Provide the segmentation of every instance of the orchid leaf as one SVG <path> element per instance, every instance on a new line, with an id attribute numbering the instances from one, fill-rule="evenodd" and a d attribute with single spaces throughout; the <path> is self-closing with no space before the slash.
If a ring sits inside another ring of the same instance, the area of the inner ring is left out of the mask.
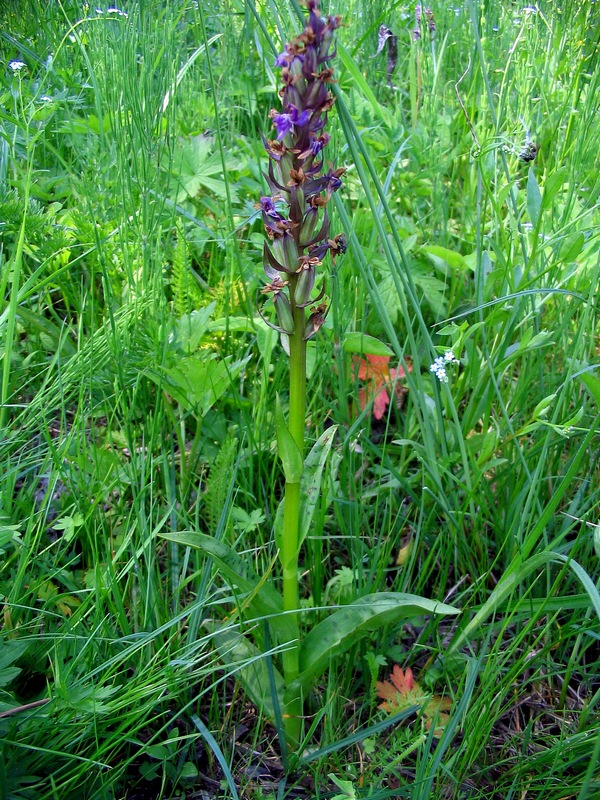
<path id="1" fill-rule="evenodd" d="M 324 470 L 337 430 L 337 426 L 332 426 L 323 432 L 311 449 L 305 460 L 301 482 L 299 547 L 300 547 L 308 534 L 317 504 L 321 496 L 321 489 Z M 274 527 L 276 544 L 281 550 L 283 528 L 284 498 L 278 506 Z"/>
<path id="2" fill-rule="evenodd" d="M 278 702 L 279 708 L 283 708 L 284 698 L 284 682 L 280 673 L 274 666 L 267 663 L 268 656 L 260 650 L 245 636 L 236 629 L 228 625 L 219 626 L 216 622 L 206 621 L 205 626 L 213 635 L 213 640 L 217 651 L 224 665 L 235 668 L 236 676 L 253 703 L 272 721 L 276 719 L 275 703 Z M 271 670 L 277 697 L 273 699 L 269 674 Z"/>
<path id="3" fill-rule="evenodd" d="M 276 402 L 275 421 L 278 449 L 278 453 L 282 463 L 285 479 L 287 483 L 299 483 L 302 476 L 303 468 L 302 456 L 296 443 L 287 426 L 281 406 L 279 395 Z"/>
<path id="4" fill-rule="evenodd" d="M 373 594 L 360 598 L 353 603 L 334 612 L 310 631 L 301 643 L 300 652 L 300 674 L 297 681 L 301 688 L 307 689 L 317 677 L 322 674 L 329 665 L 332 659 L 347 650 L 361 639 L 384 626 L 397 623 L 404 618 L 412 618 L 426 614 L 453 615 L 460 613 L 458 609 L 442 603 L 406 593 L 386 593 Z"/>
<path id="5" fill-rule="evenodd" d="M 289 617 L 283 616 L 283 606 L 281 597 L 273 585 L 268 575 L 261 578 L 255 573 L 251 566 L 226 544 L 210 536 L 194 531 L 160 533 L 161 537 L 185 546 L 193 547 L 200 550 L 210 557 L 218 568 L 221 575 L 244 595 L 241 600 L 246 602 L 252 613 L 257 617 L 263 617 L 267 619 L 276 641 L 282 644 L 290 641 L 295 637 L 290 627 Z"/>

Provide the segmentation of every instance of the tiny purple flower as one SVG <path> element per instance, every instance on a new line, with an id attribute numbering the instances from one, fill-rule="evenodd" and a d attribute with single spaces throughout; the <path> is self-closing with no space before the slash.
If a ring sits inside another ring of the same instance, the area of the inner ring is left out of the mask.
<path id="1" fill-rule="evenodd" d="M 308 121 L 310 116 L 307 110 L 300 112 L 296 106 L 290 103 L 287 107 L 287 113 L 272 114 L 273 123 L 277 130 L 277 139 L 281 141 L 288 133 L 292 133 L 295 127 L 303 127 Z"/>
<path id="2" fill-rule="evenodd" d="M 287 48 L 275 59 L 274 65 L 276 68 L 286 66 L 289 64 L 290 54 L 288 53 Z"/>
<path id="3" fill-rule="evenodd" d="M 277 219 L 281 219 L 282 217 L 276 209 L 275 204 L 272 197 L 266 196 L 262 196 L 260 202 L 260 206 L 263 212 L 269 216 Z"/>

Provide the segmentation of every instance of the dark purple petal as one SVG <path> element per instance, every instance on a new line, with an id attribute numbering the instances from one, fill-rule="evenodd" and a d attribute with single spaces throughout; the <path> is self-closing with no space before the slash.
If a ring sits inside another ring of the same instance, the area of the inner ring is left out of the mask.
<path id="1" fill-rule="evenodd" d="M 287 66 L 289 62 L 290 58 L 290 54 L 287 50 L 287 46 L 283 53 L 280 54 L 276 59 L 274 63 L 274 67 L 280 67 Z"/>
<path id="2" fill-rule="evenodd" d="M 273 122 L 277 131 L 277 139 L 281 140 L 289 133 L 293 130 L 293 123 L 289 114 L 284 113 L 273 116 Z"/>
<path id="3" fill-rule="evenodd" d="M 283 219 L 282 215 L 277 212 L 273 198 L 267 196 L 263 196 L 260 201 L 260 205 L 263 212 L 269 216 L 273 217 L 278 220 Z"/>

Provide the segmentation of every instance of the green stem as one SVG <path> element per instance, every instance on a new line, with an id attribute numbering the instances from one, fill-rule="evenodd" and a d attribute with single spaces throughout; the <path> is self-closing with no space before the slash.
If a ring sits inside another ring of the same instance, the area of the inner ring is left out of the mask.
<path id="1" fill-rule="evenodd" d="M 295 642 L 283 655 L 283 668 L 286 687 L 299 675 L 299 658 L 300 628 L 297 613 L 300 607 L 298 570 L 299 550 L 300 508 L 301 491 L 299 482 L 293 483 L 286 482 L 285 493 L 282 549 L 281 556 L 283 572 L 283 600 L 284 612 L 289 613 L 292 619 L 292 627 Z M 295 331 L 289 338 L 290 354 L 290 377 L 289 430 L 301 454 L 303 455 L 306 407 L 306 343 L 304 339 L 305 316 L 303 308 L 293 307 Z M 299 690 L 286 695 L 284 726 L 288 743 L 292 747 L 298 747 L 302 728 L 302 697 Z"/>

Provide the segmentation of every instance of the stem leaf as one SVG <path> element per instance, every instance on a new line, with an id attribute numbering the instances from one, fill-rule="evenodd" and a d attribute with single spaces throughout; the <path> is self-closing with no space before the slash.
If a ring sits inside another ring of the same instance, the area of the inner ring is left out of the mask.
<path id="1" fill-rule="evenodd" d="M 281 406 L 279 396 L 277 396 L 275 415 L 275 423 L 279 456 L 281 460 L 285 478 L 287 483 L 299 483 L 301 479 L 303 471 L 303 464 L 302 455 L 294 439 L 287 426 Z"/>
<path id="2" fill-rule="evenodd" d="M 300 498 L 300 521 L 298 543 L 299 549 L 309 532 L 317 503 L 321 497 L 321 490 L 324 468 L 334 440 L 338 425 L 327 428 L 315 443 L 306 457 L 301 481 Z M 285 499 L 281 500 L 277 510 L 274 526 L 275 539 L 277 547 L 281 549 L 282 545 L 284 510 Z"/>
<path id="3" fill-rule="evenodd" d="M 542 201 L 542 197 L 540 189 L 533 170 L 529 168 L 526 193 L 527 199 L 527 207 L 530 219 L 535 228 L 537 228 L 540 216 Z"/>
<path id="4" fill-rule="evenodd" d="M 213 635 L 213 640 L 222 662 L 226 665 L 236 669 L 236 676 L 253 703 L 272 721 L 276 719 L 275 704 L 276 700 L 282 709 L 284 704 L 284 682 L 280 672 L 272 664 L 271 666 L 277 697 L 273 699 L 269 674 L 269 666 L 267 662 L 267 655 L 236 629 L 228 625 L 220 626 L 213 621 L 206 620 L 204 625 Z"/>
<path id="5" fill-rule="evenodd" d="M 276 640 L 280 643 L 286 643 L 295 638 L 291 629 L 289 617 L 283 615 L 283 606 L 281 597 L 267 576 L 259 577 L 248 563 L 243 559 L 229 546 L 211 536 L 193 531 L 175 532 L 161 533 L 160 536 L 182 545 L 196 548 L 208 555 L 219 569 L 221 575 L 235 587 L 246 595 L 240 601 L 245 602 L 255 616 L 266 618 Z"/>

